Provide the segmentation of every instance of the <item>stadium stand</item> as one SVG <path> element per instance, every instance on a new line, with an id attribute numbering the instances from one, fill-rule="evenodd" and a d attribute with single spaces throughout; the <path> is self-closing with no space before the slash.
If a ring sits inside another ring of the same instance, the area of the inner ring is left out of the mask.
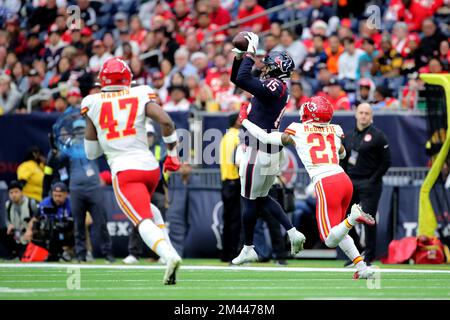
<path id="1" fill-rule="evenodd" d="M 132 67 L 136 84 L 154 84 L 153 74 L 158 73 L 163 79 L 161 103 L 174 109 L 173 95 L 166 93 L 178 71 L 184 76 L 181 86 L 189 87 L 186 98 L 192 110 L 223 111 L 236 110 L 249 99 L 230 83 L 222 84 L 232 62 L 231 39 L 236 31 L 251 30 L 262 33 L 260 47 L 267 52 L 273 49 L 285 48 L 295 56 L 297 77 L 307 80 L 311 84 L 304 89 L 307 96 L 319 93 L 330 95 L 329 81 L 320 81 L 318 63 L 326 63 L 329 71 L 339 79 L 342 95 L 346 95 L 354 108 L 357 98 L 357 84 L 359 80 L 372 81 L 379 90 L 380 109 L 415 109 L 417 105 L 415 98 L 422 82 L 417 80 L 417 75 L 424 72 L 445 73 L 449 72 L 450 58 L 448 35 L 448 3 L 442 0 L 430 1 L 427 7 L 423 1 L 369 1 L 275 0 L 211 1 L 207 3 L 203 0 L 123 1 L 48 0 L 44 1 L 12 1 L 13 5 L 3 5 L 0 15 L 0 74 L 0 114 L 30 111 L 63 112 L 66 96 L 65 90 L 47 90 L 59 87 L 63 83 L 79 87 L 83 96 L 95 89 L 96 73 L 103 61 L 112 55 L 123 57 Z M 202 104 L 196 99 L 198 91 L 207 86 L 212 90 L 212 101 Z M 378 6 L 380 17 L 374 17 L 370 10 L 363 10 L 372 4 Z M 29 104 L 30 98 L 39 93 L 40 97 Z M 207 108 L 214 100 L 216 107 Z M 293 96 L 293 105 L 299 105 Z"/>

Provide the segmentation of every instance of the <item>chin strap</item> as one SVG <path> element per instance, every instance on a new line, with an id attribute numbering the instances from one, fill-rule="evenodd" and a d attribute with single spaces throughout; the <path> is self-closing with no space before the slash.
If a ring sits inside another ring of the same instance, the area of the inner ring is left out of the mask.
<path id="1" fill-rule="evenodd" d="M 324 123 L 317 123 L 311 122 L 311 124 L 315 126 L 324 127 L 330 124 L 330 122 Z"/>
<path id="2" fill-rule="evenodd" d="M 106 86 L 101 88 L 102 93 L 103 92 L 114 91 L 120 91 L 125 90 L 130 88 L 128 86 L 118 85 L 112 85 L 110 86 Z"/>

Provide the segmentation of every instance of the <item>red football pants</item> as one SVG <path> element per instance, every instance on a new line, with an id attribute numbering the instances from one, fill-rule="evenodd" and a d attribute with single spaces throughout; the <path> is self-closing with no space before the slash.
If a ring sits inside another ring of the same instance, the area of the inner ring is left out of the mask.
<path id="1" fill-rule="evenodd" d="M 331 228 L 339 224 L 345 219 L 348 207 L 352 198 L 353 186 L 349 177 L 344 173 L 341 173 L 326 177 L 318 181 L 315 186 L 316 204 L 316 217 L 320 236 L 323 242 L 327 238 L 330 232 Z"/>
<path id="2" fill-rule="evenodd" d="M 153 217 L 150 204 L 152 195 L 154 192 L 158 184 L 160 176 L 160 168 L 151 171 L 139 170 L 127 170 L 119 172 L 113 180 L 113 187 L 115 196 L 120 208 L 127 217 L 132 221 L 135 226 L 139 224 L 144 219 L 152 219 Z"/>

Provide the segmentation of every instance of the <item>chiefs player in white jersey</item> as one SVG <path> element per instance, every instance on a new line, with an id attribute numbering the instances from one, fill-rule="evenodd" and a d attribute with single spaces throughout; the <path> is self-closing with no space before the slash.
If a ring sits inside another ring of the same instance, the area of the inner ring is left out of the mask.
<path id="1" fill-rule="evenodd" d="M 345 149 L 340 141 L 343 136 L 342 128 L 338 125 L 330 124 L 333 114 L 333 106 L 325 97 L 315 96 L 301 106 L 300 113 L 301 123 L 292 123 L 285 129 L 284 133 L 274 132 L 269 134 L 251 122 L 247 118 L 247 111 L 245 107 L 241 108 L 240 117 L 243 125 L 251 134 L 264 143 L 283 145 L 291 144 L 295 146 L 299 156 L 315 186 L 315 192 L 317 201 L 316 208 L 316 215 L 320 236 L 327 246 L 331 248 L 340 247 L 353 262 L 357 269 L 354 278 L 370 278 L 374 272 L 368 268 L 357 249 L 352 238 L 347 233 L 357 222 L 372 225 L 376 222 L 371 216 L 363 212 L 358 204 L 352 206 L 350 215 L 346 217 L 346 213 L 352 197 L 353 187 L 350 179 L 339 165 L 339 159 L 345 158 Z"/>
<path id="2" fill-rule="evenodd" d="M 147 140 L 145 125 L 147 117 L 160 124 L 164 141 L 167 145 L 168 150 L 163 170 L 174 171 L 179 170 L 180 164 L 176 149 L 177 137 L 172 120 L 164 110 L 155 102 L 156 96 L 153 90 L 148 86 L 143 85 L 131 87 L 132 74 L 130 69 L 124 61 L 118 58 L 110 58 L 103 65 L 99 74 L 101 92 L 87 96 L 81 102 L 81 113 L 86 116 L 85 149 L 88 159 L 98 158 L 104 153 L 112 172 L 114 193 L 119 206 L 126 215 L 138 229 L 143 241 L 155 252 L 167 262 L 167 266 L 163 282 L 165 285 L 176 284 L 176 272 L 180 265 L 181 259 L 170 243 L 163 219 L 157 207 L 150 203 L 152 195 L 158 183 L 160 176 L 159 165 L 149 148 Z"/>

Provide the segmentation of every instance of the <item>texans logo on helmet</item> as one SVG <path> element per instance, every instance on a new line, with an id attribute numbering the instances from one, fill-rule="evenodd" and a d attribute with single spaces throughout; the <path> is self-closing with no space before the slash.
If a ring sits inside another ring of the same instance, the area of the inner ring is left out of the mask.
<path id="1" fill-rule="evenodd" d="M 283 72 L 287 72 L 288 69 L 291 65 L 292 61 L 289 59 L 284 60 L 284 62 L 278 55 L 276 58 L 275 56 L 274 62 L 278 65 L 279 69 Z"/>

